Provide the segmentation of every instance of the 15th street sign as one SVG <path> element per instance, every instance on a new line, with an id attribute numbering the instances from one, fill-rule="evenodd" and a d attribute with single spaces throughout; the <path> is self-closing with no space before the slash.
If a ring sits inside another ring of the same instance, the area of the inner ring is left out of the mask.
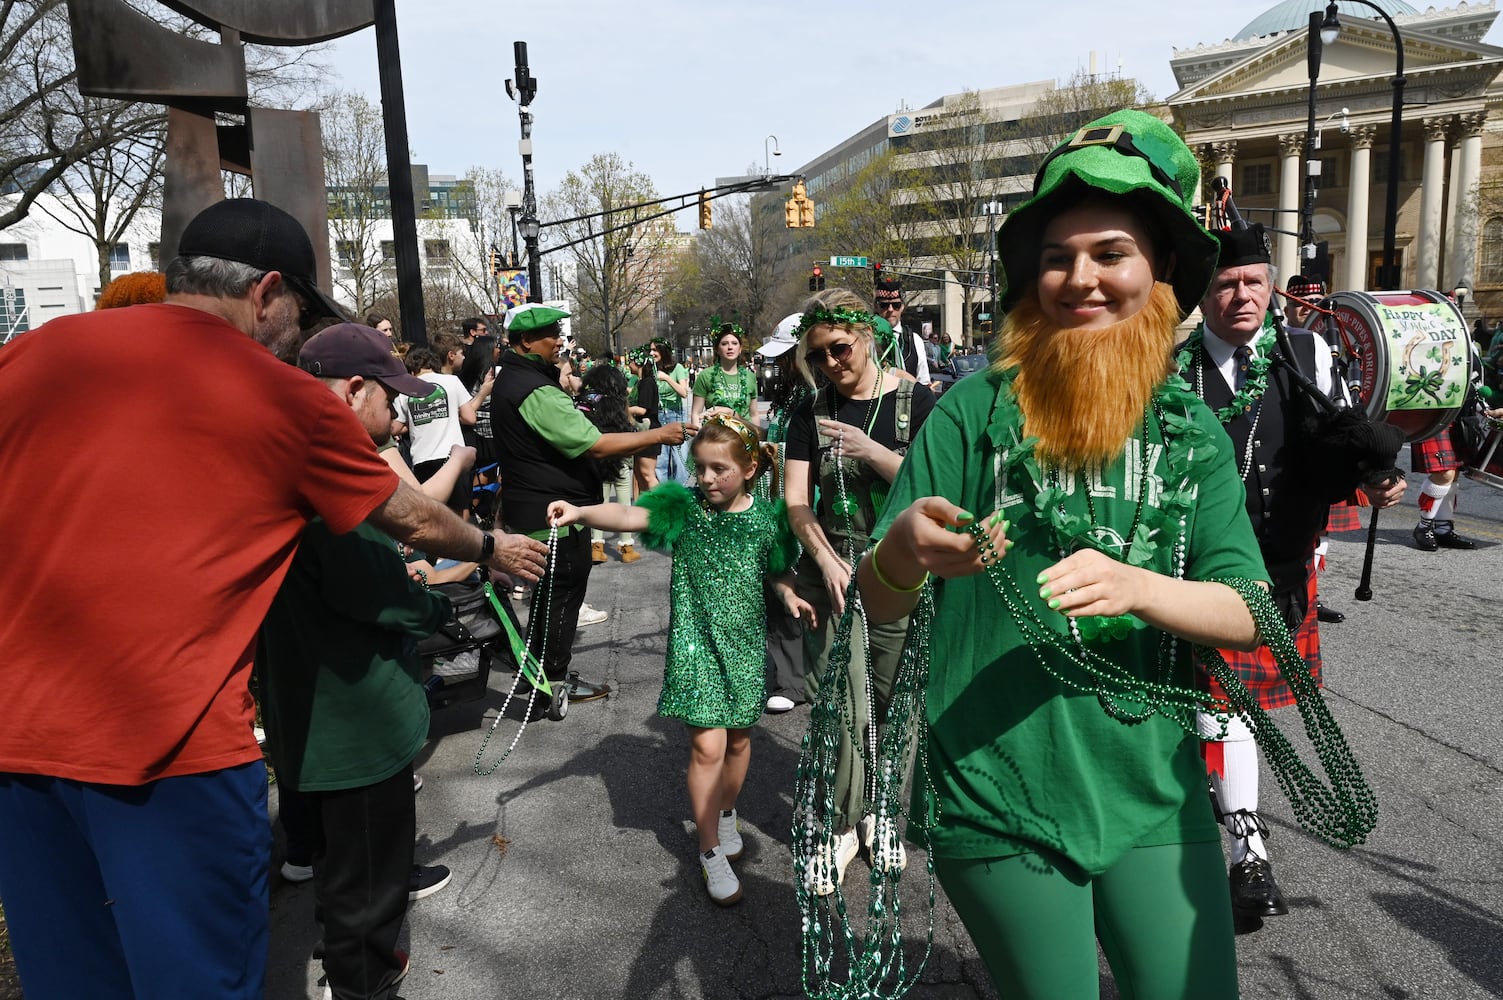
<path id="1" fill-rule="evenodd" d="M 869 259 L 864 256 L 832 256 L 830 259 L 830 266 L 835 267 L 860 268 L 865 268 L 869 267 Z"/>

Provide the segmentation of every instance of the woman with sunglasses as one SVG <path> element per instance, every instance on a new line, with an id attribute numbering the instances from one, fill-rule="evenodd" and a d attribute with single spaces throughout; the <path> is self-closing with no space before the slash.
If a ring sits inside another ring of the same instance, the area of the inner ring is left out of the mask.
<path id="1" fill-rule="evenodd" d="M 791 416 L 786 439 L 785 492 L 790 522 L 804 550 L 798 573 L 799 595 L 816 608 L 815 625 L 805 631 L 805 670 L 812 700 L 825 677 L 835 631 L 856 560 L 865 550 L 904 452 L 935 404 L 929 390 L 880 366 L 874 334 L 879 320 L 867 312 L 864 301 L 847 290 L 829 289 L 806 302 L 797 332 L 796 363 L 804 379 L 817 390 Z M 860 758 L 844 729 L 834 778 L 835 814 L 828 855 L 809 859 L 807 887 L 818 896 L 832 893 L 863 843 L 875 868 L 902 869 L 906 859 L 895 826 L 875 823 Z M 846 690 L 853 692 L 844 708 L 856 722 L 859 738 L 868 743 L 884 718 L 907 629 L 906 617 L 869 628 L 870 665 L 865 644 L 854 642 Z"/>

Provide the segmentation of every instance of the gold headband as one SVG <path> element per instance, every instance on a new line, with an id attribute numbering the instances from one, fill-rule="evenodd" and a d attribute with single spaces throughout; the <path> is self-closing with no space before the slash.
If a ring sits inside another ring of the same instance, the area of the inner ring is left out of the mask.
<path id="1" fill-rule="evenodd" d="M 758 439 L 756 434 L 748 424 L 735 414 L 717 413 L 703 418 L 702 424 L 716 423 L 726 427 L 736 433 L 742 442 L 748 457 L 756 457 L 758 453 Z"/>

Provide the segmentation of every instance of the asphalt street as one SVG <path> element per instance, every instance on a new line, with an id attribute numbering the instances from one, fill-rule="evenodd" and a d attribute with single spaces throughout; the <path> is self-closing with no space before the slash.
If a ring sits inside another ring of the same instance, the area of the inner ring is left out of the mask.
<path id="1" fill-rule="evenodd" d="M 736 867 L 746 889 L 741 904 L 721 910 L 703 893 L 683 782 L 688 743 L 680 725 L 654 716 L 662 669 L 669 560 L 653 552 L 631 566 L 612 560 L 592 575 L 589 602 L 612 617 L 580 632 L 574 662 L 587 678 L 610 681 L 616 691 L 608 700 L 574 706 L 566 721 L 529 726 L 513 755 L 487 778 L 475 774 L 475 754 L 513 675 L 495 673 L 488 698 L 437 711 L 419 765 L 427 784 L 418 799 L 419 862 L 448 864 L 455 874 L 448 888 L 411 906 L 407 936 L 413 966 L 401 994 L 409 1000 L 521 998 L 791 998 L 803 995 L 790 840 L 792 784 L 807 708 L 764 718 L 754 732 L 750 775 L 741 805 L 748 854 Z M 1312 1000 L 1452 1000 L 1503 996 L 1503 759 L 1497 706 L 1502 705 L 1503 491 L 1465 482 L 1457 529 L 1479 541 L 1478 551 L 1422 553 L 1410 541 L 1418 479 L 1413 476 L 1405 505 L 1380 517 L 1371 603 L 1354 601 L 1365 532 L 1337 536 L 1322 589 L 1326 603 L 1347 613 L 1345 624 L 1324 627 L 1328 701 L 1380 799 L 1380 824 L 1366 844 L 1343 852 L 1324 846 L 1298 828 L 1281 793 L 1265 778 L 1264 814 L 1272 824 L 1271 851 L 1292 912 L 1238 938 L 1242 996 Z M 273 875 L 270 999 L 320 997 L 312 886 L 291 886 Z M 934 919 L 934 947 L 914 996 L 942 1000 L 996 996 L 966 934 L 940 892 Z M 903 896 L 910 947 L 922 953 L 928 890 L 921 853 L 912 852 Z M 866 869 L 858 860 L 845 883 L 859 886 Z M 1118 996 L 1103 964 L 1103 997 Z M 1298 732 L 1298 717 L 1285 711 L 1279 722 Z M 498 737 L 510 738 L 516 723 L 503 722 Z"/>

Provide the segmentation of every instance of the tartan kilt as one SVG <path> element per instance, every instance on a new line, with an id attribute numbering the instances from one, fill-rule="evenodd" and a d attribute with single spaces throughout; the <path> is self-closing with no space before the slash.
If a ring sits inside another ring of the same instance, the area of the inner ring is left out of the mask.
<path id="1" fill-rule="evenodd" d="M 1432 437 L 1411 445 L 1411 468 L 1414 472 L 1427 474 L 1458 470 L 1461 466 L 1454 448 L 1451 427 Z"/>
<path id="2" fill-rule="evenodd" d="M 1338 503 L 1331 506 L 1329 511 L 1326 528 L 1326 533 L 1333 533 L 1358 530 L 1362 528 L 1359 512 L 1362 506 L 1368 506 L 1366 502 L 1359 502 L 1355 499 Z"/>
<path id="3" fill-rule="evenodd" d="M 1277 665 L 1266 644 L 1251 652 L 1220 649 L 1218 651 L 1265 711 L 1294 705 L 1293 693 L 1279 675 Z M 1323 685 L 1321 656 L 1316 603 L 1316 575 L 1313 558 L 1306 565 L 1309 604 L 1305 618 L 1294 635 L 1296 646 L 1309 667 L 1313 679 L 1318 687 Z M 1226 695 L 1221 686 L 1201 666 L 1201 670 L 1212 696 L 1220 698 Z"/>

